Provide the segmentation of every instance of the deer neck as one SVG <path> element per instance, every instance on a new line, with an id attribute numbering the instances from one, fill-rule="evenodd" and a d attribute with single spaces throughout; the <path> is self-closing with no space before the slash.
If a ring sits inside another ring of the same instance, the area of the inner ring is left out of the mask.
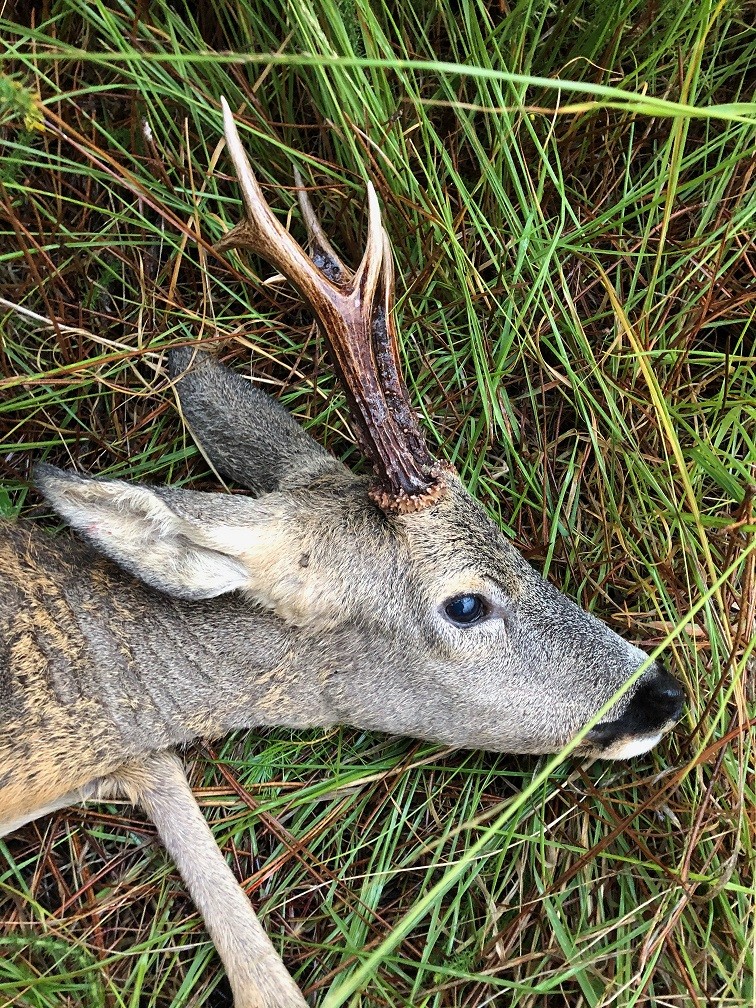
<path id="1" fill-rule="evenodd" d="M 195 602 L 172 599 L 142 584 L 83 544 L 61 537 L 66 545 L 56 550 L 60 540 L 45 539 L 45 578 L 58 598 L 56 618 L 72 644 L 67 650 L 77 658 L 59 669 L 64 692 L 93 701 L 122 741 L 127 756 L 186 742 L 198 737 L 217 738 L 236 728 L 277 724 L 301 729 L 335 722 L 323 686 L 330 671 L 325 645 L 257 606 L 238 593 Z"/>
<path id="2" fill-rule="evenodd" d="M 195 737 L 217 738 L 236 728 L 272 725 L 305 728 L 333 723 L 337 719 L 329 707 L 324 688 L 329 674 L 329 664 L 321 649 L 303 633 L 236 594 L 196 603 L 167 600 L 154 615 L 147 633 L 131 643 L 139 661 L 140 679 L 180 742 Z"/>

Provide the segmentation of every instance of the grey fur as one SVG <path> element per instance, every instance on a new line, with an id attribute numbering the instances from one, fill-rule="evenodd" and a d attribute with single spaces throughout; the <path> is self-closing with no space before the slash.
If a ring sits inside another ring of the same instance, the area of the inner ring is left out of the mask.
<path id="1" fill-rule="evenodd" d="M 0 835 L 73 801 L 121 794 L 145 808 L 184 879 L 227 970 L 237 1008 L 305 1008 L 304 999 L 266 936 L 213 840 L 172 749 L 197 737 L 216 738 L 236 728 L 255 725 L 322 726 L 343 722 L 367 729 L 504 752 L 551 753 L 570 741 L 606 705 L 612 710 L 586 741 L 585 750 L 617 759 L 650 748 L 683 709 L 680 684 L 656 667 L 637 677 L 648 657 L 558 592 L 528 565 L 449 470 L 429 457 L 398 372 L 391 321 L 393 294 L 391 255 L 374 189 L 368 184 L 369 221 L 367 253 L 356 275 L 337 263 L 306 199 L 301 200 L 311 239 L 339 268 L 338 288 L 318 272 L 269 210 L 246 157 L 228 104 L 222 100 L 227 145 L 238 174 L 247 215 L 218 247 L 251 247 L 282 269 L 313 307 L 355 404 L 361 438 L 383 482 L 371 487 L 319 447 L 280 406 L 202 353 L 175 351 L 170 362 L 184 417 L 212 464 L 253 491 L 249 498 L 92 479 L 40 465 L 36 485 L 77 534 L 54 539 L 31 525 L 0 525 Z M 475 596 L 481 619 L 461 627 L 449 605 L 461 596 Z"/>
<path id="2" fill-rule="evenodd" d="M 320 473 L 344 468 L 303 430 L 290 414 L 273 399 L 231 371 L 220 371 L 207 354 L 189 347 L 172 350 L 169 356 L 169 369 L 179 394 L 183 415 L 191 431 L 201 431 L 201 448 L 217 471 L 257 494 L 261 494 L 288 485 L 287 480 L 306 480 Z M 229 420 L 233 416 L 233 438 L 229 437 Z"/>

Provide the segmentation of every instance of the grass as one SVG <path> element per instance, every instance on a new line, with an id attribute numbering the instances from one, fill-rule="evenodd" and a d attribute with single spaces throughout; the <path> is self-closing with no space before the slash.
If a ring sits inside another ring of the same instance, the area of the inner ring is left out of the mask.
<path id="1" fill-rule="evenodd" d="M 29 465 L 42 458 L 115 476 L 213 489 L 218 484 L 180 428 L 165 370 L 166 348 L 199 339 L 275 393 L 332 450 L 359 466 L 342 400 L 309 317 L 259 262 L 217 258 L 209 247 L 237 217 L 237 198 L 219 142 L 218 97 L 228 97 L 272 203 L 288 212 L 294 163 L 317 187 L 322 216 L 348 262 L 361 255 L 366 178 L 376 183 L 394 245 L 406 375 L 432 441 L 532 560 L 571 595 L 632 639 L 657 647 L 692 694 L 687 720 L 653 752 L 628 764 L 563 762 L 546 776 L 543 760 L 441 750 L 353 731 L 248 733 L 187 753 L 197 794 L 223 848 L 311 1002 L 327 1006 L 579 1008 L 754 1005 L 754 651 L 756 607 L 756 413 L 754 179 L 756 41 L 747 4 L 627 0 L 489 5 L 473 0 L 291 0 L 221 0 L 193 15 L 193 4 L 62 1 L 29 6 L 27 24 L 2 23 L 0 190 L 2 337 L 0 356 L 0 513 L 51 520 L 28 487 Z M 160 1008 L 230 1004 L 225 980 L 199 920 L 146 823 L 128 806 L 91 806 L 39 821 L 0 844 L 0 1005 Z"/>

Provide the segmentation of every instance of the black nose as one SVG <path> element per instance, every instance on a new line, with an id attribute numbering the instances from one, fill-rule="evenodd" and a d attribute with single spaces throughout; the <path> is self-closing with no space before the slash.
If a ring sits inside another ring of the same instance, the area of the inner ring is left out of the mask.
<path id="1" fill-rule="evenodd" d="M 621 717 L 613 721 L 600 724 L 589 733 L 588 740 L 602 746 L 607 746 L 621 739 L 630 737 L 641 738 L 656 735 L 681 717 L 685 707 L 686 693 L 681 684 L 658 664 L 641 678 L 630 702 Z"/>
<path id="2" fill-rule="evenodd" d="M 647 676 L 643 676 L 639 684 L 630 706 L 635 704 L 649 715 L 655 715 L 663 721 L 677 721 L 682 715 L 685 706 L 686 692 L 680 683 L 662 667 L 658 666 Z"/>

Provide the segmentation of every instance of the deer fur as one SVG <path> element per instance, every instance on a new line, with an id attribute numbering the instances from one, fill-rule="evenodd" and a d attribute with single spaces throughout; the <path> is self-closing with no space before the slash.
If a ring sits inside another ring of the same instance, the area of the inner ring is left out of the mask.
<path id="1" fill-rule="evenodd" d="M 214 467 L 248 489 L 249 495 L 210 493 L 84 477 L 40 464 L 35 472 L 38 489 L 75 532 L 54 537 L 29 523 L 0 525 L 0 835 L 73 802 L 120 795 L 142 806 L 181 873 L 226 967 L 237 1008 L 303 1008 L 304 999 L 268 939 L 213 840 L 173 752 L 176 746 L 250 726 L 280 725 L 298 729 L 345 723 L 366 729 L 501 752 L 550 753 L 568 744 L 639 669 L 648 656 L 569 600 L 528 565 L 447 466 L 439 469 L 442 491 L 407 513 L 382 505 L 366 477 L 357 476 L 325 451 L 274 401 L 207 356 L 188 349 L 173 352 L 171 366 L 187 423 Z M 651 665 L 586 740 L 582 751 L 617 759 L 651 748 L 680 715 L 683 694 L 679 684 L 659 668 Z M 463 627 L 448 618 L 448 601 L 468 596 L 484 600 L 485 618 Z"/>

